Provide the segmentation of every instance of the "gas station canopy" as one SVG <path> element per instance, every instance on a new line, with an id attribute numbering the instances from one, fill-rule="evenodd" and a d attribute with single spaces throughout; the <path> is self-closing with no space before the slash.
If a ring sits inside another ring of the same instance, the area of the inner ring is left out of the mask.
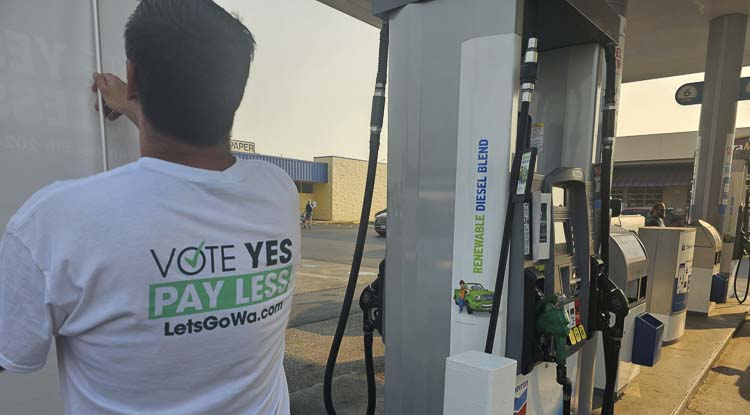
<path id="1" fill-rule="evenodd" d="M 706 48 L 708 35 L 709 23 L 713 18 L 729 14 L 750 14 L 750 0 L 629 0 L 627 4 L 627 24 L 623 82 L 629 82 L 701 72 L 705 71 Z M 372 0 L 317 0 L 371 25 L 379 25 L 379 19 L 372 16 Z M 750 65 L 750 38 L 745 43 L 743 67 Z"/>

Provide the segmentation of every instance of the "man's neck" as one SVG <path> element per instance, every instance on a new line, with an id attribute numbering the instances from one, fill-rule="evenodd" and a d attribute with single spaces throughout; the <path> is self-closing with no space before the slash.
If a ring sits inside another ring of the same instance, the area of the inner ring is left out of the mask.
<path id="1" fill-rule="evenodd" d="M 202 169 L 210 170 L 223 171 L 230 167 L 235 163 L 235 159 L 231 153 L 228 140 L 217 145 L 211 146 L 198 146 L 187 144 L 176 139 L 159 134 L 143 134 L 143 131 L 140 138 L 141 156 L 155 158 L 174 163 Z"/>

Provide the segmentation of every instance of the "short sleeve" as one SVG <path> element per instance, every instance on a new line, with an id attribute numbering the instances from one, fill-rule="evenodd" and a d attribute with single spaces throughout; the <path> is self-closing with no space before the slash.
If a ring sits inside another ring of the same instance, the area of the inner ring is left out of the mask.
<path id="1" fill-rule="evenodd" d="M 46 299 L 46 281 L 44 275 L 34 261 L 30 249 L 9 229 L 0 241 L 0 366 L 11 372 L 32 372 L 44 366 L 50 348 L 52 337 L 51 320 Z"/>

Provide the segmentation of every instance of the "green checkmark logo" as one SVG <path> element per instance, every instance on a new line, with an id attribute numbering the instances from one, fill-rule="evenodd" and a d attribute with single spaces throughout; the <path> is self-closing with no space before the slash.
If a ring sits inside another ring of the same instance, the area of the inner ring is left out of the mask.
<path id="1" fill-rule="evenodd" d="M 206 241 L 202 241 L 196 250 L 196 251 L 192 259 L 188 258 L 183 258 L 185 262 L 193 268 L 195 268 L 198 262 L 199 256 L 200 258 L 201 251 Z"/>

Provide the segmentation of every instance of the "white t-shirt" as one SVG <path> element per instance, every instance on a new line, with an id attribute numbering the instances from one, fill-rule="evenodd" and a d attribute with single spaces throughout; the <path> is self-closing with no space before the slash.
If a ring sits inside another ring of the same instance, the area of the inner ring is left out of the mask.
<path id="1" fill-rule="evenodd" d="M 12 372 L 31 372 L 44 366 L 53 336 L 56 340 L 62 392 L 67 414 L 289 414 L 289 399 L 283 366 L 285 331 L 291 308 L 295 268 L 300 256 L 300 233 L 297 216 L 298 196 L 291 178 L 282 170 L 264 161 L 238 161 L 224 172 L 204 170 L 150 158 L 142 158 L 136 162 L 89 178 L 55 183 L 36 193 L 12 218 L 0 243 L 0 366 Z"/>

